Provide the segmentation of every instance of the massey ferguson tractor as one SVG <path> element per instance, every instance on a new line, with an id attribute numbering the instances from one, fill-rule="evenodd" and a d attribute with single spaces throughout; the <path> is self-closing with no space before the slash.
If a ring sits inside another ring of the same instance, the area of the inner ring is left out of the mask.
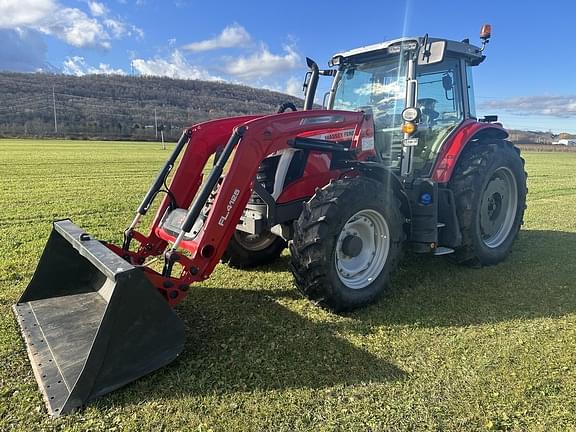
<path id="1" fill-rule="evenodd" d="M 51 415 L 63 414 L 173 361 L 184 348 L 184 325 L 172 310 L 195 284 L 207 279 L 221 260 L 235 267 L 255 266 L 275 260 L 287 246 L 291 255 L 290 267 L 297 289 L 314 303 L 335 311 L 347 311 L 369 304 L 386 291 L 404 250 L 431 255 L 451 255 L 456 262 L 479 267 L 497 264 L 506 258 L 522 224 L 527 190 L 523 161 L 496 116 L 476 117 L 471 70 L 485 60 L 483 52 L 491 33 L 488 25 L 481 32 L 482 46 L 425 36 L 388 41 L 339 53 L 330 60 L 328 69 L 322 70 L 309 58 L 303 111 L 285 103 L 277 113 L 212 120 L 186 128 L 171 154 L 139 206 L 120 246 L 94 239 L 69 220 L 56 221 L 33 278 L 14 308 L 36 377 Z M 317 84 L 321 75 L 333 78 L 322 109 L 315 106 Z M 162 197 L 147 235 L 137 228 L 157 197 Z M 203 168 L 211 165 L 211 173 L 204 179 Z M 150 263 L 161 260 L 162 270 Z M 167 176 L 177 167 L 170 182 Z"/>

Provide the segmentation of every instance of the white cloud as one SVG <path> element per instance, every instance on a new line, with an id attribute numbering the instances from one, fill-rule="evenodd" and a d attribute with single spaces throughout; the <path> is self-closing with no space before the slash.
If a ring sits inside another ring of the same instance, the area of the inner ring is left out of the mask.
<path id="1" fill-rule="evenodd" d="M 237 82 L 242 84 L 277 92 L 282 93 L 301 98 L 304 96 L 302 89 L 302 80 L 292 75 L 285 83 L 278 82 L 272 83 L 268 83 L 260 81 L 248 83 L 244 82 Z"/>
<path id="2" fill-rule="evenodd" d="M 80 76 L 91 74 L 105 74 L 126 75 L 125 71 L 121 69 L 113 69 L 109 64 L 100 63 L 98 67 L 94 67 L 87 65 L 84 57 L 78 56 L 74 56 L 72 57 L 68 57 L 64 62 L 63 73 L 71 75 Z"/>
<path id="3" fill-rule="evenodd" d="M 299 67 L 301 62 L 299 54 L 290 46 L 284 47 L 285 55 L 272 54 L 265 46 L 262 46 L 259 51 L 249 56 L 229 60 L 225 67 L 226 72 L 241 79 L 250 79 L 260 77 L 269 76 L 278 73 L 283 73 L 289 70 Z"/>
<path id="4" fill-rule="evenodd" d="M 93 16 L 102 16 L 107 15 L 108 11 L 108 10 L 104 4 L 96 1 L 89 1 L 88 4 L 90 11 Z"/>
<path id="5" fill-rule="evenodd" d="M 188 79 L 207 80 L 221 80 L 220 77 L 214 76 L 204 69 L 200 67 L 190 64 L 179 50 L 174 50 L 167 61 L 162 58 L 146 59 L 136 59 L 132 60 L 132 64 L 135 70 L 141 75 L 164 76 L 172 78 Z"/>
<path id="6" fill-rule="evenodd" d="M 219 35 L 214 38 L 188 44 L 183 47 L 184 50 L 192 52 L 199 52 L 212 50 L 216 49 L 243 46 L 247 45 L 250 41 L 251 37 L 247 31 L 243 27 L 238 24 L 232 24 L 234 25 L 227 26 Z"/>
<path id="7" fill-rule="evenodd" d="M 44 19 L 42 23 L 38 26 L 38 30 L 50 35 L 55 36 L 69 44 L 76 47 L 95 47 L 110 48 L 110 36 L 103 26 L 98 20 L 89 17 L 83 12 L 78 9 L 72 8 L 64 8 Z"/>
<path id="8" fill-rule="evenodd" d="M 119 37 L 123 36 L 126 32 L 126 26 L 122 22 L 112 19 L 104 19 L 104 24 L 110 31 L 115 37 Z"/>
<path id="9" fill-rule="evenodd" d="M 302 79 L 296 78 L 298 77 L 290 77 L 287 82 L 286 85 L 284 92 L 285 93 L 293 96 L 302 98 L 303 96 Z"/>
<path id="10" fill-rule="evenodd" d="M 33 26 L 37 24 L 56 10 L 57 6 L 53 0 L 0 0 L 0 28 L 5 28 L 14 29 L 23 26 Z"/>
<path id="11" fill-rule="evenodd" d="M 103 19 L 103 23 L 107 29 L 111 32 L 112 36 L 116 38 L 120 38 L 126 36 L 136 36 L 140 38 L 144 38 L 144 34 L 143 30 L 135 26 L 127 24 L 121 21 L 111 18 Z"/>
<path id="12" fill-rule="evenodd" d="M 89 16 L 80 9 L 66 7 L 54 0 L 0 0 L 0 28 L 13 29 L 24 29 L 35 30 L 58 38 L 75 47 L 91 47 L 110 48 L 112 39 L 131 35 L 142 36 L 142 30 L 118 20 L 106 17 L 108 11 L 103 4 L 95 1 L 89 1 L 88 6 L 93 16 Z"/>
<path id="13" fill-rule="evenodd" d="M 481 108 L 501 109 L 517 115 L 537 115 L 561 118 L 572 118 L 576 117 L 576 95 L 566 95 L 564 96 L 533 96 L 510 98 L 485 102 L 481 104 Z"/>

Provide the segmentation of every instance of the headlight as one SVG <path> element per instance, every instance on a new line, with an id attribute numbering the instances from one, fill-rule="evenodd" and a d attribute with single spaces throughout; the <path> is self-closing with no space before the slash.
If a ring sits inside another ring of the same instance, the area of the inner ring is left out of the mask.
<path id="1" fill-rule="evenodd" d="M 407 122 L 414 122 L 419 118 L 420 114 L 420 112 L 418 108 L 412 107 L 411 107 L 404 109 L 402 112 L 402 119 Z"/>

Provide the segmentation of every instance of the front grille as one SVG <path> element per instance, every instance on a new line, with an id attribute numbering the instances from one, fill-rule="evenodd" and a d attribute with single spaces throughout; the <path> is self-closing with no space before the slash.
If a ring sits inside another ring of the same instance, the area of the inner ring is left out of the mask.
<path id="1" fill-rule="evenodd" d="M 278 164 L 281 156 L 272 156 L 263 160 L 260 164 L 257 171 L 256 177 L 256 181 L 262 185 L 268 193 L 272 194 L 274 190 L 274 181 Z M 251 197 L 249 201 L 250 204 L 262 204 L 263 202 L 259 196 L 254 192 L 253 192 Z"/>

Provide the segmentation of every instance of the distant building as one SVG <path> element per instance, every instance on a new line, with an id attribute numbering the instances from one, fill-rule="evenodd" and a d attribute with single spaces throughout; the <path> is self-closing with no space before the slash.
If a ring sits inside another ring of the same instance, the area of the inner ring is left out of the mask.
<path id="1" fill-rule="evenodd" d="M 552 144 L 555 145 L 575 146 L 576 146 L 576 139 L 560 139 L 557 141 L 553 141 Z"/>

